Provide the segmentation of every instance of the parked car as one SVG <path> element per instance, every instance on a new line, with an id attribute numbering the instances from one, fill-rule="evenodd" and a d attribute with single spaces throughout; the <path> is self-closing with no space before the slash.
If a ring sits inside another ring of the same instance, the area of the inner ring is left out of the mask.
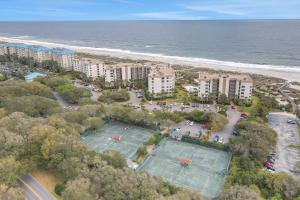
<path id="1" fill-rule="evenodd" d="M 243 119 L 247 119 L 248 117 L 248 115 L 244 113 L 241 113 L 240 118 Z"/>
<path id="2" fill-rule="evenodd" d="M 294 120 L 289 119 L 287 122 L 289 124 L 296 124 L 296 121 Z"/>
<path id="3" fill-rule="evenodd" d="M 215 135 L 213 139 L 214 142 L 218 142 L 220 138 L 219 135 Z"/>
<path id="4" fill-rule="evenodd" d="M 266 168 L 269 170 L 275 171 L 275 168 L 272 166 L 267 166 Z"/>
<path id="5" fill-rule="evenodd" d="M 218 141 L 218 143 L 223 144 L 224 144 L 224 139 L 220 137 Z"/>
<path id="6" fill-rule="evenodd" d="M 274 157 L 269 155 L 267 158 L 268 163 L 269 162 L 273 162 L 274 163 L 275 162 L 275 158 Z"/>
<path id="7" fill-rule="evenodd" d="M 138 105 L 133 105 L 132 108 L 137 109 L 141 107 Z"/>
<path id="8" fill-rule="evenodd" d="M 233 105 L 232 104 L 231 109 L 235 109 L 235 106 Z"/>
<path id="9" fill-rule="evenodd" d="M 194 122 L 192 121 L 188 124 L 191 126 L 193 126 Z"/>
<path id="10" fill-rule="evenodd" d="M 238 131 L 233 131 L 233 133 L 231 133 L 235 136 L 240 136 L 240 132 Z"/>
<path id="11" fill-rule="evenodd" d="M 185 125 L 189 125 L 190 123 L 189 119 L 188 121 L 185 122 Z"/>
<path id="12" fill-rule="evenodd" d="M 265 167 L 266 167 L 270 166 L 273 167 L 274 163 L 266 161 L 263 163 L 264 168 Z"/>

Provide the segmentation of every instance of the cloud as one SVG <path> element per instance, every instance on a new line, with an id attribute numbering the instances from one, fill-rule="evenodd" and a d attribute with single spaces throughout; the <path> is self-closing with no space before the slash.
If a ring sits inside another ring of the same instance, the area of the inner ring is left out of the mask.
<path id="1" fill-rule="evenodd" d="M 167 12 L 153 12 L 135 13 L 131 14 L 132 16 L 145 19 L 153 19 L 170 20 L 197 20 L 206 19 L 206 17 L 201 16 L 193 15 L 187 12 L 183 11 L 169 11 Z"/>
<path id="2" fill-rule="evenodd" d="M 242 16 L 247 14 L 246 12 L 238 11 L 227 6 L 222 6 L 208 5 L 204 6 L 200 5 L 187 5 L 183 7 L 186 9 L 196 11 L 206 11 L 213 12 L 221 14 L 225 14 L 232 15 Z"/>
<path id="3" fill-rule="evenodd" d="M 2 9 L 1 12 L 12 13 L 24 15 L 30 15 L 43 16 L 58 17 L 62 17 L 79 16 L 83 14 L 83 13 L 80 12 L 63 9 L 49 8 L 39 8 L 37 9 Z"/>
<path id="4" fill-rule="evenodd" d="M 242 19 L 243 17 L 250 18 L 288 18 L 292 16 L 296 16 L 300 17 L 300 1 L 298 0 L 280 1 L 282 0 L 203 0 L 201 1 L 192 1 L 180 4 L 178 5 L 183 9 L 196 12 L 209 12 L 217 14 L 221 14 L 223 15 L 236 17 L 240 16 Z"/>

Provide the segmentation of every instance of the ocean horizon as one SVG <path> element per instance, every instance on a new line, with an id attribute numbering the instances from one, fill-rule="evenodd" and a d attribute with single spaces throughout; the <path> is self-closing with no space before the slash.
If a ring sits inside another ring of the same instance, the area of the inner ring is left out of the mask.
<path id="1" fill-rule="evenodd" d="M 157 56 L 180 59 L 190 61 L 218 64 L 223 64 L 235 67 L 247 67 L 250 65 L 254 68 L 274 69 L 290 71 L 300 72 L 300 34 L 300 20 L 216 20 L 214 21 L 91 21 L 47 22 L 0 22 L 0 36 L 10 38 L 21 41 L 38 41 L 41 45 L 49 43 L 61 44 L 65 47 L 77 47 L 95 49 L 124 53 Z"/>

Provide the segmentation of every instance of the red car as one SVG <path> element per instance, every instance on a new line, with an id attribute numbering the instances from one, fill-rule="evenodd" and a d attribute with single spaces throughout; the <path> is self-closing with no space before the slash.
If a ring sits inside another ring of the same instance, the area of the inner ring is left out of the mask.
<path id="1" fill-rule="evenodd" d="M 266 161 L 263 163 L 264 167 L 273 167 L 273 163 L 271 162 Z"/>

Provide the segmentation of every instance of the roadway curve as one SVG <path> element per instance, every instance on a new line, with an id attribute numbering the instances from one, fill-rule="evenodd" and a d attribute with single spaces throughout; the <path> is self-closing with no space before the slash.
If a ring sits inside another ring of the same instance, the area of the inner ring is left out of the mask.
<path id="1" fill-rule="evenodd" d="M 35 179 L 30 175 L 26 175 L 21 179 L 20 180 L 25 198 L 27 200 L 56 200 L 56 198 L 50 193 Z"/>

